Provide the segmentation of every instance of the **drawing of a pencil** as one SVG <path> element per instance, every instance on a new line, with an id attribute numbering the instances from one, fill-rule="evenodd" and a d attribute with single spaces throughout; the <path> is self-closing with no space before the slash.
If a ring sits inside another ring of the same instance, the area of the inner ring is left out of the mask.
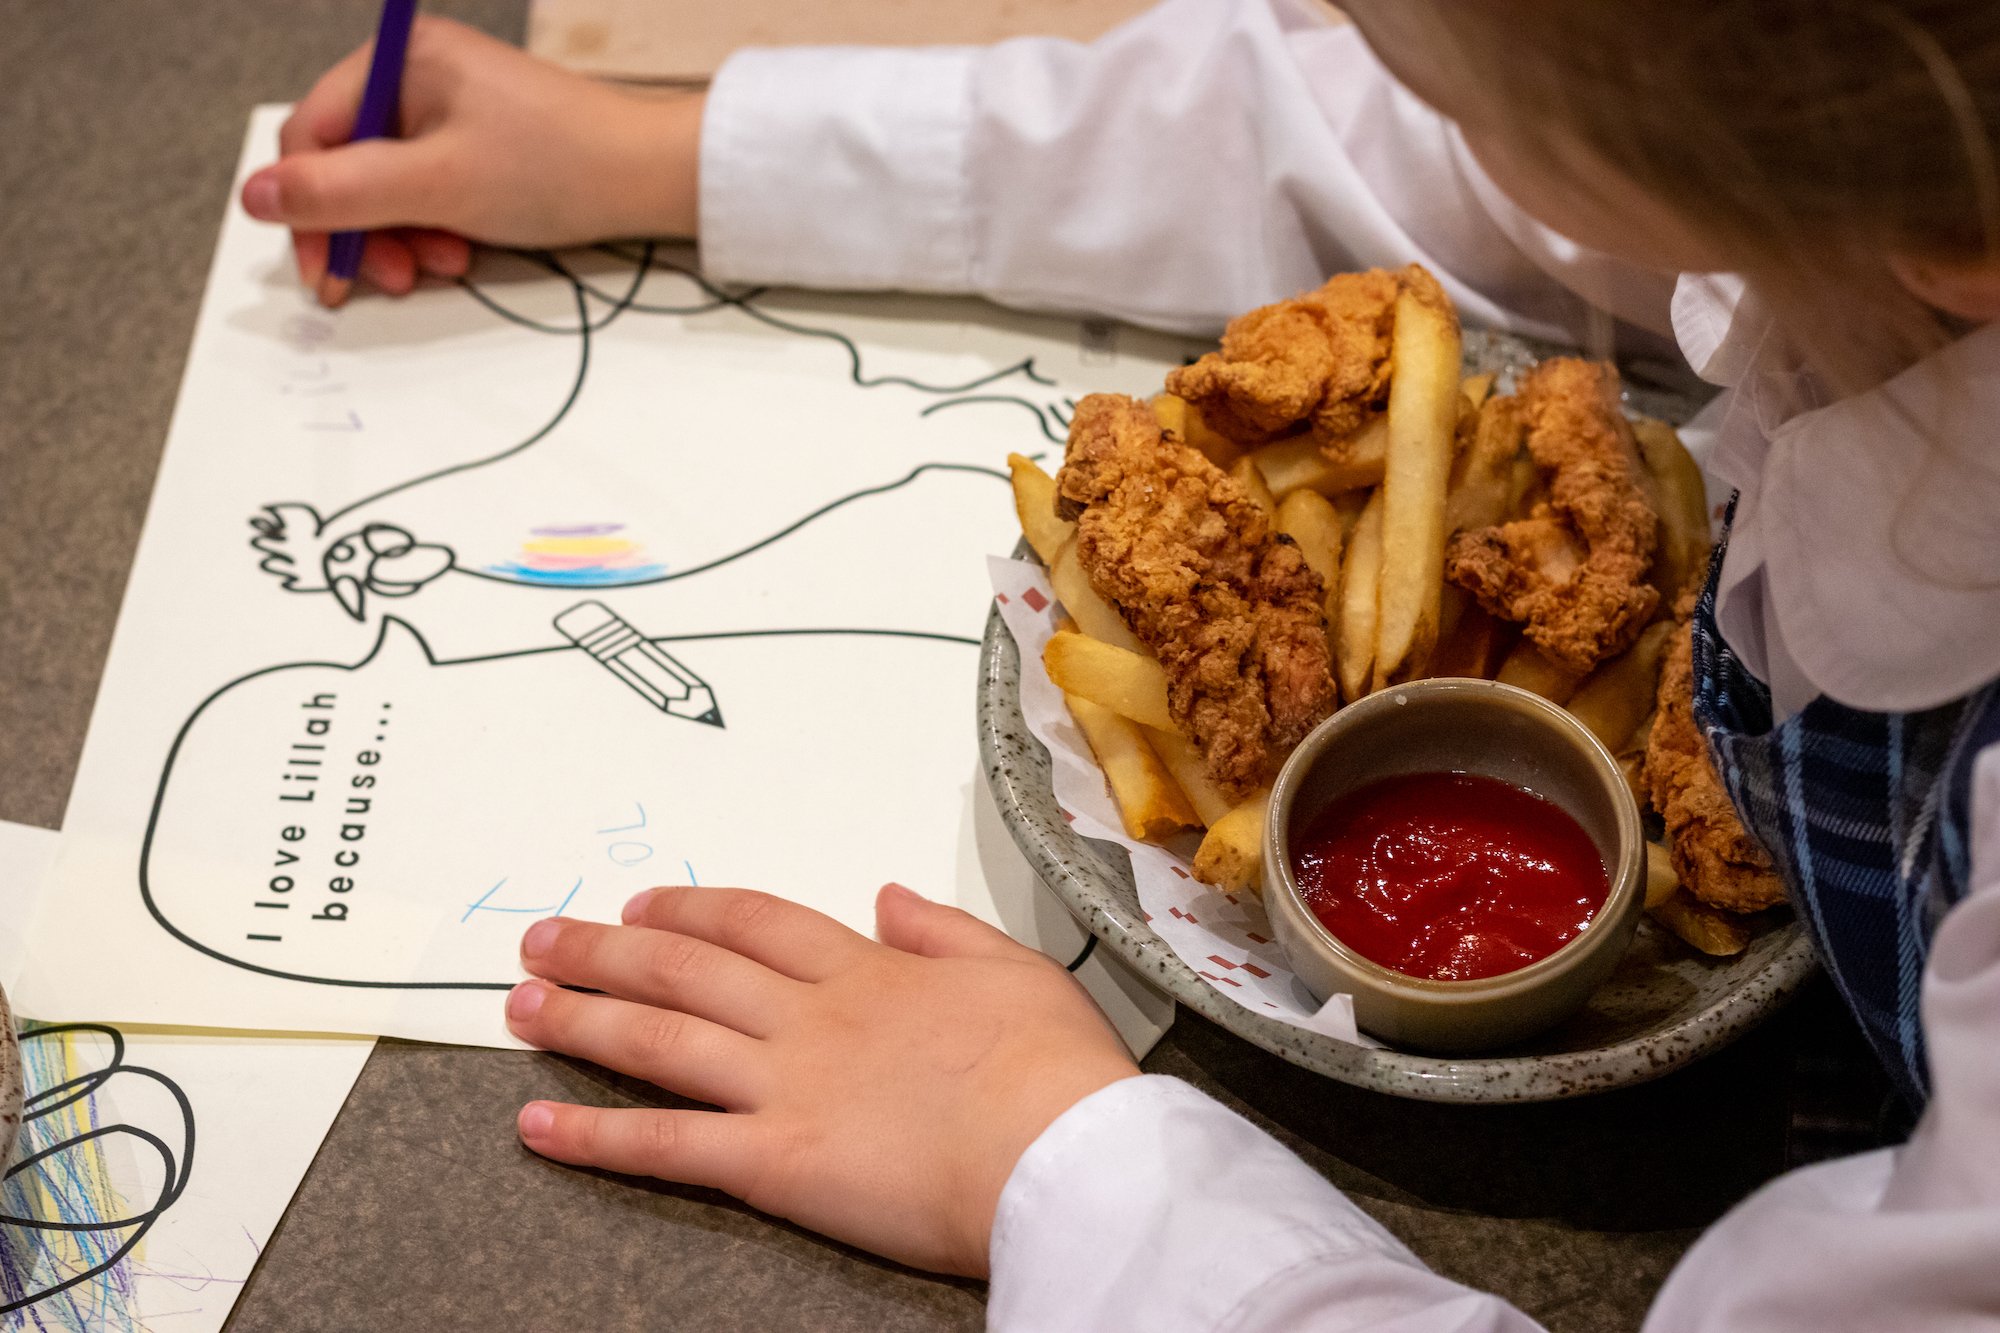
<path id="1" fill-rule="evenodd" d="M 721 727 L 724 723 L 708 684 L 649 640 L 627 621 L 599 601 L 580 602 L 557 615 L 553 623 L 559 631 L 652 705 L 673 716 Z"/>

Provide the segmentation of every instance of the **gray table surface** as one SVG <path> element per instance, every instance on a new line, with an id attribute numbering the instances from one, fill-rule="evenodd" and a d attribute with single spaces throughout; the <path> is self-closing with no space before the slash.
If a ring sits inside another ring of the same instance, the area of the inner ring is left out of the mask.
<path id="1" fill-rule="evenodd" d="M 255 102 L 290 99 L 373 27 L 372 0 L 87 0 L 6 0 L 0 21 L 0 471 L 0 819 L 59 825 L 183 363 L 246 115 Z M 636 1104 L 660 1099 L 644 1087 L 562 1058 L 385 1041 L 376 1050 L 235 1310 L 234 1330 L 757 1328 L 892 1330 L 979 1326 L 983 1288 L 908 1271 L 771 1220 L 714 1193 L 563 1169 L 524 1153 L 511 1130 L 518 1105 L 537 1096 Z M 1826 988 L 1819 988 L 1731 1050 L 1652 1085 L 1577 1102 L 1520 1108 L 1452 1108 L 1393 1101 L 1300 1072 L 1185 1012 L 1146 1068 L 1188 1079 L 1278 1135 L 1443 1273 L 1499 1292 L 1558 1330 L 1632 1329 L 1669 1268 L 1706 1223 L 1790 1161 L 1821 1151 L 1815 1125 L 1860 1123 L 1880 1088 L 1856 1068 L 1853 1032 Z M 520 0 L 458 0 L 429 6 L 519 41 L 525 18 Z"/>

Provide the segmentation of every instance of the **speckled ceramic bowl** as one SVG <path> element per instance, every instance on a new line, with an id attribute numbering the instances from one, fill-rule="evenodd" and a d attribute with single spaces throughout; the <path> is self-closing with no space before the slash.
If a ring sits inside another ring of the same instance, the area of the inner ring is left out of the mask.
<path id="1" fill-rule="evenodd" d="M 980 661 L 978 728 L 987 780 L 1010 833 L 1040 876 L 1090 931 L 1174 999 L 1290 1062 L 1347 1083 L 1405 1097 L 1452 1102 L 1518 1102 L 1560 1099 L 1654 1079 L 1728 1043 L 1772 1013 L 1802 985 L 1815 967 L 1809 942 L 1796 920 L 1760 924 L 1745 952 L 1727 960 L 1700 957 L 1646 918 L 1622 962 L 1579 1012 L 1526 1044 L 1481 1056 L 1442 1057 L 1358 1046 L 1308 1032 L 1244 1008 L 1197 976 L 1145 922 L 1125 852 L 1116 845 L 1082 838 L 1063 819 L 1054 801 L 1048 753 L 1025 727 L 1019 704 L 1020 657 L 997 611 L 989 619 Z M 1546 351 L 1497 334 L 1467 335 L 1468 369 L 1502 371 L 1503 382 Z M 1696 403 L 1671 390 L 1635 390 L 1628 396 L 1635 410 L 1676 422 L 1689 416 Z"/>
<path id="2" fill-rule="evenodd" d="M 23 1093 L 22 1068 L 13 1019 L 4 993 L 0 993 L 0 1165 L 10 1161 L 20 1124 Z"/>

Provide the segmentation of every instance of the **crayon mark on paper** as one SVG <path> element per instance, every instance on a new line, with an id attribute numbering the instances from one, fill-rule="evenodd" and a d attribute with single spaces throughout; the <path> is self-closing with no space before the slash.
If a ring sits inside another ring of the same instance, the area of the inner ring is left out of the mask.
<path id="1" fill-rule="evenodd" d="M 487 573 L 528 583 L 556 586 L 615 586 L 651 579 L 666 573 L 666 565 L 649 560 L 641 543 L 618 535 L 626 527 L 619 522 L 535 527 L 514 559 L 484 566 Z"/>
<path id="2" fill-rule="evenodd" d="M 184 1193 L 192 1167 L 195 1135 L 193 1108 L 177 1083 L 158 1071 L 125 1063 L 125 1038 L 114 1028 L 91 1023 L 27 1028 L 19 1035 L 27 1094 L 20 1143 L 0 1185 L 0 1313 L 13 1317 L 10 1326 L 44 1330 L 139 1330 L 134 1307 L 141 1246 L 147 1233 Z M 121 1118 L 127 1107 L 152 1109 L 138 1124 Z M 106 1091 L 120 1104 L 117 1113 L 109 1109 Z"/>

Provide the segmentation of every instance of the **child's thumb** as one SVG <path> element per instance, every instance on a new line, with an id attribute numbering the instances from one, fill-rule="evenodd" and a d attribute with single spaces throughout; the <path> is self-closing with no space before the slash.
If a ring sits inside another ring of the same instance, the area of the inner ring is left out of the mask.
<path id="1" fill-rule="evenodd" d="M 882 887 L 876 902 L 878 940 L 902 951 L 930 957 L 1013 957 L 1032 953 L 1000 931 L 961 910 L 925 899 L 902 885 L 892 883 Z"/>
<path id="2" fill-rule="evenodd" d="M 321 151 L 293 154 L 253 174 L 241 190 L 245 211 L 257 219 L 309 231 L 363 230 L 395 226 L 442 226 L 437 204 L 438 173 L 425 145 L 386 140 L 370 140 Z"/>

